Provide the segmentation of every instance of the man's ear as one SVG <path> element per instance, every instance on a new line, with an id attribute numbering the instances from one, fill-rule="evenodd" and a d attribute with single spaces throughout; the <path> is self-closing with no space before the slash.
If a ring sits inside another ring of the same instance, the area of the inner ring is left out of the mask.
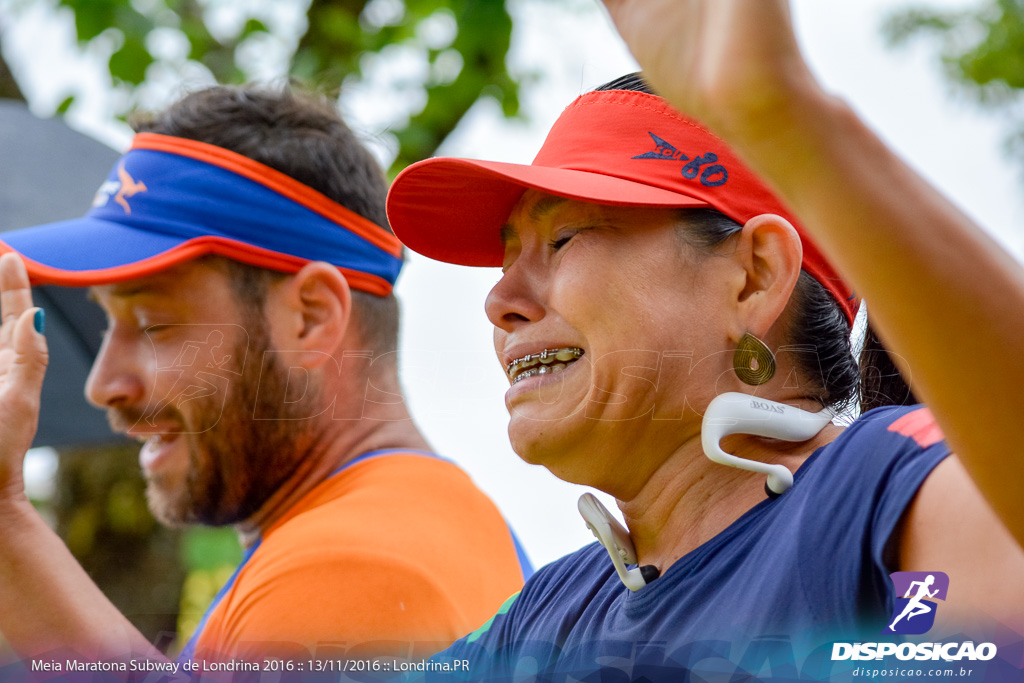
<path id="1" fill-rule="evenodd" d="M 318 261 L 309 263 L 293 276 L 273 285 L 274 310 L 266 312 L 273 326 L 275 342 L 284 348 L 300 352 L 309 352 L 302 355 L 300 362 L 307 367 L 313 367 L 333 357 L 348 329 L 351 318 L 352 298 L 348 282 L 337 268 L 327 263 Z"/>
<path id="2" fill-rule="evenodd" d="M 734 331 L 740 336 L 748 332 L 762 338 L 786 308 L 799 277 L 802 263 L 802 244 L 799 234 L 789 221 L 775 214 L 763 214 L 748 220 L 737 237 L 737 247 L 735 255 L 745 273 L 745 278 L 737 296 L 736 304 L 740 322 L 745 325 L 747 329 Z"/>

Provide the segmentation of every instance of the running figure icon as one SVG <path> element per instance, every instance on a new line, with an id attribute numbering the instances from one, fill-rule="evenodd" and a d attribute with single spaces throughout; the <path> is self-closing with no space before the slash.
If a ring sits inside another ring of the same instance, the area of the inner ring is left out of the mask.
<path id="1" fill-rule="evenodd" d="M 935 597 L 939 590 L 929 591 L 930 587 L 934 584 L 936 577 L 931 573 L 922 581 L 912 581 L 903 597 L 910 598 L 904 608 L 889 626 L 889 629 L 895 631 L 895 625 L 905 616 L 908 621 L 915 616 L 926 614 L 932 611 L 931 603 L 923 602 L 925 597 L 930 598 Z M 917 593 L 911 598 L 911 593 L 914 589 L 917 585 Z"/>

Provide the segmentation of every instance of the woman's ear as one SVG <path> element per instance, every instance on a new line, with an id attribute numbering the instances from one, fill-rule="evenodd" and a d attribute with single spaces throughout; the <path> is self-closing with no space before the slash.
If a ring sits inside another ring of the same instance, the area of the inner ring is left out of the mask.
<path id="1" fill-rule="evenodd" d="M 800 236 L 790 222 L 776 214 L 762 214 L 747 221 L 738 236 L 736 255 L 745 273 L 743 285 L 738 293 L 736 302 L 740 320 L 747 327 L 738 334 L 749 332 L 760 337 L 764 336 L 786 308 L 798 280 L 801 268 L 803 251 Z"/>
<path id="2" fill-rule="evenodd" d="M 349 327 L 351 318 L 352 298 L 348 282 L 337 268 L 325 262 L 310 262 L 294 275 L 274 285 L 275 314 L 273 319 L 275 342 L 285 348 L 301 353 L 300 362 L 307 367 L 313 367 L 334 356 Z"/>

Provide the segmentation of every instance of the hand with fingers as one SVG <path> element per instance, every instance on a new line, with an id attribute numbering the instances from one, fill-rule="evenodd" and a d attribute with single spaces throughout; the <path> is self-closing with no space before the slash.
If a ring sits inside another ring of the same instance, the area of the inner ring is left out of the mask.
<path id="1" fill-rule="evenodd" d="M 20 257 L 10 252 L 0 257 L 0 312 L 3 316 L 0 328 L 0 496 L 24 496 L 22 473 L 24 456 L 34 438 L 37 427 L 42 383 L 48 360 L 47 344 L 43 332 L 43 309 L 33 307 L 28 275 Z"/>
<path id="2" fill-rule="evenodd" d="M 770 125 L 773 113 L 791 102 L 793 92 L 818 86 L 799 50 L 793 30 L 788 2 L 784 0 L 603 0 L 619 32 L 644 70 L 644 75 L 658 93 L 681 111 L 696 118 L 727 139 L 753 128 L 759 131 Z"/>
<path id="3" fill-rule="evenodd" d="M 20 257 L 10 252 L 0 257 L 0 437 L 0 620 L 0 631 L 10 647 L 27 657 L 66 646 L 82 657 L 96 660 L 120 657 L 127 653 L 146 658 L 164 659 L 101 592 L 26 498 L 22 472 L 24 458 L 37 429 L 42 384 L 48 361 L 47 343 L 43 333 L 43 310 L 33 306 L 28 274 Z"/>

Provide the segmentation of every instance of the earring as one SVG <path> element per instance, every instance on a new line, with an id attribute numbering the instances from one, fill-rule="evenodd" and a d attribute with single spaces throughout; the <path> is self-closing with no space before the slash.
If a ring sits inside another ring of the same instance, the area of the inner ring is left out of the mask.
<path id="1" fill-rule="evenodd" d="M 775 359 L 769 348 L 759 339 L 747 332 L 740 340 L 735 351 L 733 363 L 735 373 L 741 381 L 748 385 L 757 386 L 768 382 L 774 375 L 776 368 Z"/>

